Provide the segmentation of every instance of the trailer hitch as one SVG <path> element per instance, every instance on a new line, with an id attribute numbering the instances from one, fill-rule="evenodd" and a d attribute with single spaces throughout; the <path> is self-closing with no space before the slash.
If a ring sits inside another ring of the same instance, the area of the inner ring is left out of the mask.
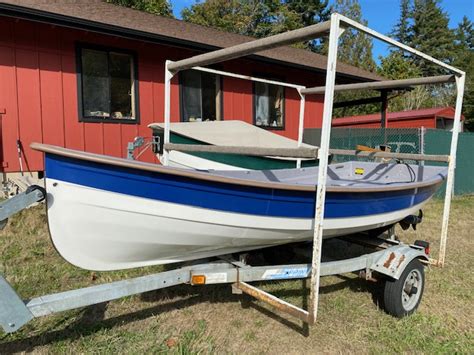
<path id="1" fill-rule="evenodd" d="M 6 226 L 9 217 L 30 206 L 35 203 L 40 202 L 45 199 L 46 195 L 46 191 L 43 187 L 36 185 L 32 185 L 27 188 L 25 192 L 16 195 L 11 198 L 1 202 L 0 205 L 0 231 Z"/>

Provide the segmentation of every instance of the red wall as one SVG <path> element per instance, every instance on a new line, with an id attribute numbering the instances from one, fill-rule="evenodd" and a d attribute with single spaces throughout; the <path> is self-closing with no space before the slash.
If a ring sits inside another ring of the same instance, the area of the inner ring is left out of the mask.
<path id="1" fill-rule="evenodd" d="M 163 82 L 164 72 L 164 63 L 166 59 L 176 60 L 196 54 L 189 50 L 104 35 L 23 20 L 18 20 L 2 17 L 0 23 L 0 113 L 1 120 L 3 171 L 20 171 L 16 143 L 19 138 L 23 146 L 25 170 L 36 171 L 43 169 L 42 154 L 28 148 L 31 142 L 40 142 L 103 154 L 125 157 L 127 142 L 131 142 L 137 136 L 151 137 L 151 130 L 146 127 L 150 122 L 163 122 L 164 90 Z M 78 113 L 75 47 L 75 41 L 133 50 L 137 53 L 138 62 L 140 124 L 105 123 L 79 123 Z M 291 68 L 242 59 L 220 64 L 222 69 L 250 75 L 262 74 L 272 76 L 285 81 L 310 86 L 319 85 L 325 80 L 322 76 Z M 252 82 L 225 77 L 223 81 L 223 116 L 224 120 L 237 119 L 252 123 Z M 297 139 L 299 98 L 295 90 L 286 88 L 285 115 L 285 130 L 275 130 L 275 133 Z M 320 96 L 308 98 L 305 114 L 305 127 L 320 127 L 322 112 L 322 100 Z M 179 121 L 179 91 L 177 76 L 172 81 L 172 98 L 171 113 L 172 121 Z M 148 151 L 139 160 L 157 162 L 152 153 Z"/>

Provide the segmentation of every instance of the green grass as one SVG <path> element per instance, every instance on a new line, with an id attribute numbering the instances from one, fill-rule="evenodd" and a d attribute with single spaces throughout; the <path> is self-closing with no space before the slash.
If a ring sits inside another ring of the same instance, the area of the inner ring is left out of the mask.
<path id="1" fill-rule="evenodd" d="M 422 303 L 417 313 L 407 318 L 399 320 L 385 314 L 374 301 L 380 289 L 380 285 L 363 281 L 352 275 L 328 277 L 322 279 L 318 324 L 309 329 L 297 320 L 275 311 L 263 303 L 238 295 L 232 295 L 229 286 L 222 285 L 201 287 L 181 286 L 134 296 L 83 309 L 70 311 L 33 320 L 18 332 L 8 335 L 0 332 L 0 353 L 18 352 L 79 353 L 170 353 L 175 354 L 242 353 L 312 353 L 319 352 L 340 353 L 344 352 L 379 353 L 419 352 L 432 353 L 472 353 L 474 348 L 474 291 L 474 257 L 474 196 L 455 198 L 453 204 L 446 264 L 444 268 L 430 268 L 426 274 L 427 283 Z M 43 206 L 37 206 L 13 217 L 6 228 L 0 233 L 1 271 L 24 299 L 44 294 L 113 281 L 161 271 L 160 266 L 110 273 L 95 273 L 74 268 L 59 257 L 50 242 L 46 224 L 46 218 Z M 437 254 L 442 205 L 442 201 L 434 200 L 425 210 L 425 220 L 417 230 L 399 233 L 403 240 L 409 242 L 419 239 L 431 240 L 435 258 Z M 297 305 L 304 306 L 307 302 L 308 288 L 303 280 L 261 284 L 262 288 Z"/>

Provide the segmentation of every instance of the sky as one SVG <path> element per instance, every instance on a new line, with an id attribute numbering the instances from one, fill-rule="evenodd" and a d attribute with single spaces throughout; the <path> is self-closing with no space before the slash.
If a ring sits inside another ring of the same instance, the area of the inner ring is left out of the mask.
<path id="1" fill-rule="evenodd" d="M 369 27 L 383 34 L 388 34 L 392 29 L 396 23 L 399 17 L 400 9 L 400 0 L 359 0 L 362 10 L 363 18 L 367 20 Z M 441 6 L 445 12 L 447 12 L 450 18 L 450 28 L 454 28 L 462 20 L 463 16 L 467 16 L 472 21 L 474 21 L 474 0 L 441 0 Z M 169 0 L 172 4 L 174 14 L 177 18 L 181 18 L 180 14 L 184 7 L 189 7 L 197 1 L 195 0 Z M 386 55 L 388 51 L 388 46 L 380 41 L 374 39 L 373 48 L 374 59 L 378 62 L 378 57 Z M 335 2 L 330 0 L 330 4 Z"/>

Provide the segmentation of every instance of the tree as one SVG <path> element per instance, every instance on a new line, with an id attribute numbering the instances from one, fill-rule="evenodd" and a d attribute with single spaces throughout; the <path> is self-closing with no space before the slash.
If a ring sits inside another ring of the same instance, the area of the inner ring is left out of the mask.
<path id="1" fill-rule="evenodd" d="M 326 0 L 208 0 L 201 3 L 197 3 L 182 11 L 182 17 L 186 21 L 227 31 L 259 38 L 299 28 L 329 19 L 329 11 Z M 318 42 L 311 41 L 299 46 L 318 51 Z"/>
<path id="2" fill-rule="evenodd" d="M 286 5 L 288 9 L 297 15 L 299 19 L 300 27 L 310 26 L 311 25 L 329 20 L 331 12 L 331 8 L 328 5 L 328 0 L 284 0 L 282 5 Z M 324 46 L 324 37 L 316 40 L 308 41 L 306 46 L 315 52 L 321 52 Z"/>
<path id="3" fill-rule="evenodd" d="M 119 5 L 154 14 L 169 17 L 173 17 L 172 8 L 171 4 L 166 0 L 107 0 L 108 3 Z"/>
<path id="4" fill-rule="evenodd" d="M 359 31 L 353 29 L 347 28 L 341 36 L 339 41 L 338 54 L 338 60 L 365 70 L 372 71 L 376 71 L 376 64 L 373 58 L 372 49 L 372 42 L 371 38 Z M 367 25 L 367 21 L 364 20 L 361 13 L 361 8 L 358 0 L 336 0 L 333 11 L 337 12 L 362 24 Z M 361 106 L 353 106 L 334 110 L 334 116 L 338 117 L 350 115 L 355 115 L 380 112 L 380 104 L 368 104 Z M 356 91 L 352 91 L 336 93 L 335 97 L 336 102 L 354 100 L 362 98 L 374 97 L 373 91 L 368 90 Z"/>
<path id="5" fill-rule="evenodd" d="M 346 29 L 340 39 L 338 54 L 339 59 L 348 64 L 371 71 L 375 71 L 376 65 L 372 53 L 372 48 L 373 46 L 371 38 L 359 31 L 351 29 Z M 367 21 L 362 18 L 361 8 L 358 0 L 336 0 L 334 11 L 365 25 L 367 25 Z"/>
<path id="6" fill-rule="evenodd" d="M 209 27 L 219 28 L 228 32 L 232 32 L 240 34 L 248 34 L 249 32 L 253 32 L 257 24 L 257 17 L 247 2 L 246 4 L 237 0 L 209 0 L 202 3 L 196 3 L 189 8 L 184 8 L 181 14 L 184 21 L 190 22 Z"/>
<path id="7" fill-rule="evenodd" d="M 399 51 L 392 51 L 387 57 L 381 58 L 378 73 L 385 78 L 394 80 L 411 78 L 421 76 L 421 70 L 411 59 L 406 57 Z M 430 91 L 424 86 L 416 86 L 412 91 L 402 93 L 389 100 L 389 111 L 400 111 L 418 109 L 423 106 L 430 97 Z"/>
<path id="8" fill-rule="evenodd" d="M 412 47 L 437 59 L 452 65 L 455 51 L 454 44 L 454 32 L 448 28 L 449 20 L 448 14 L 440 8 L 439 0 L 414 0 L 412 15 L 413 24 L 411 30 L 411 37 L 408 44 Z M 436 75 L 444 72 L 443 69 L 416 56 L 411 57 L 420 68 L 423 75 Z"/>
<path id="9" fill-rule="evenodd" d="M 463 50 L 467 50 L 474 51 L 474 32 L 473 23 L 465 16 L 464 16 L 461 23 L 458 24 L 458 28 L 455 31 L 455 43 L 457 48 Z"/>
<path id="10" fill-rule="evenodd" d="M 472 78 L 474 69 L 474 33 L 472 23 L 466 16 L 454 31 L 448 28 L 449 17 L 440 7 L 438 0 L 403 0 L 400 9 L 400 18 L 391 33 L 394 38 L 408 45 L 467 72 L 463 109 L 466 120 L 466 127 L 474 129 L 474 103 L 473 82 Z M 418 87 L 390 101 L 390 110 L 413 109 L 422 107 L 443 106 L 453 106 L 455 102 L 455 86 L 451 84 Z M 445 70 L 414 55 L 402 55 L 402 51 L 393 50 L 388 57 L 382 59 L 379 71 L 381 75 L 393 79 L 402 79 L 408 77 L 436 75 L 447 72 Z"/>
<path id="11" fill-rule="evenodd" d="M 463 104 L 463 113 L 466 119 L 465 125 L 469 130 L 474 131 L 474 78 L 473 80 L 474 72 L 474 32 L 473 23 L 465 16 L 455 31 L 455 45 L 456 53 L 453 65 L 458 67 L 466 72 L 466 81 Z"/>
<path id="12" fill-rule="evenodd" d="M 393 38 L 402 43 L 406 44 L 411 42 L 411 31 L 410 18 L 411 14 L 410 7 L 412 0 L 401 0 L 400 9 L 400 17 L 397 23 L 394 28 L 390 34 Z"/>

